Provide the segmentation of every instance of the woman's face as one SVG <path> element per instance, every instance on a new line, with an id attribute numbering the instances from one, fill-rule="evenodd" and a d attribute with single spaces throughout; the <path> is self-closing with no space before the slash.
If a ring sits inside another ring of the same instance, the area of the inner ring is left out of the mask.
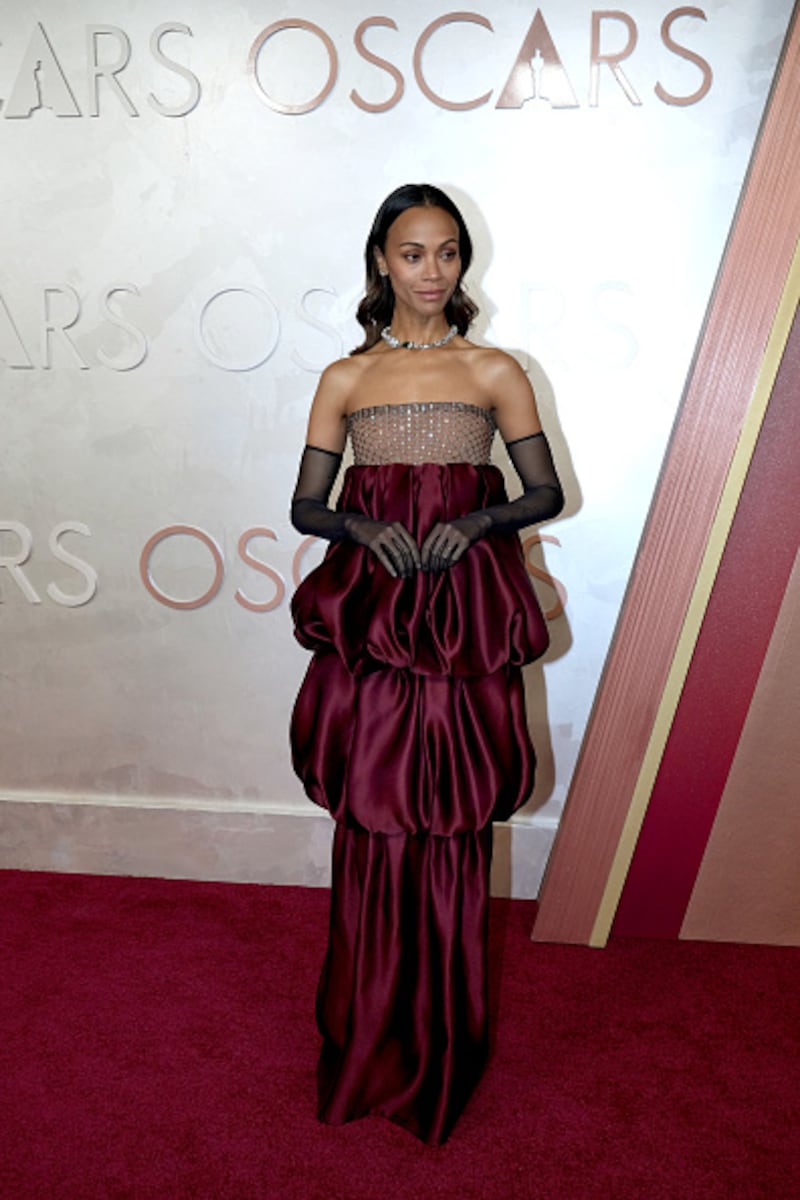
<path id="1" fill-rule="evenodd" d="M 438 207 L 420 206 L 407 209 L 389 227 L 384 251 L 375 250 L 379 270 L 388 273 L 395 297 L 395 310 L 406 308 L 417 314 L 430 317 L 441 313 L 456 288 L 461 272 L 458 225 L 448 212 Z"/>

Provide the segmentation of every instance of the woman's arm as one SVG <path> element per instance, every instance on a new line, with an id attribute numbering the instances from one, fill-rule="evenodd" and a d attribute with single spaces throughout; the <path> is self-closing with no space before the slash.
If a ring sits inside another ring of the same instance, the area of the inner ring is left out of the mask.
<path id="1" fill-rule="evenodd" d="M 411 535 L 400 522 L 387 523 L 373 520 L 363 514 L 336 512 L 327 505 L 339 469 L 346 439 L 346 403 L 352 381 L 351 360 L 341 360 L 325 370 L 317 388 L 309 420 L 307 442 L 303 452 L 291 507 L 291 522 L 300 532 L 336 541 L 348 538 L 369 548 L 392 576 L 408 577 L 421 566 L 419 549 Z"/>
<path id="2" fill-rule="evenodd" d="M 563 494 L 546 437 L 540 422 L 534 394 L 528 378 L 513 358 L 500 352 L 492 352 L 482 366 L 482 386 L 492 400 L 495 420 L 506 445 L 512 463 L 523 485 L 523 494 L 513 501 L 479 510 L 447 523 L 437 523 L 421 547 L 422 569 L 441 570 L 453 565 L 473 543 L 491 531 L 513 531 L 556 516 L 564 506 Z"/>
<path id="3" fill-rule="evenodd" d="M 347 536 L 343 515 L 335 513 L 328 508 L 327 501 L 339 470 L 346 439 L 346 405 L 349 381 L 346 359 L 328 367 L 322 374 L 312 403 L 305 447 L 292 500 L 291 519 L 294 526 L 301 532 L 323 537 L 329 540 L 339 540 Z"/>

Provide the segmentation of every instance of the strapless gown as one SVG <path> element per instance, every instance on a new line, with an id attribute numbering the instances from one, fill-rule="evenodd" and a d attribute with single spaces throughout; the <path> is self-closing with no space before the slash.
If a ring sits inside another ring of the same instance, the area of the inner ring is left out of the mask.
<path id="1" fill-rule="evenodd" d="M 334 1125 L 371 1114 L 386 1116 L 431 1144 L 445 1140 L 485 1066 L 488 1042 L 486 938 L 493 820 L 504 820 L 530 796 L 535 761 L 526 721 L 521 668 L 546 650 L 548 633 L 523 562 L 519 538 L 513 534 L 488 534 L 447 571 L 393 579 L 368 550 L 350 541 L 336 542 L 296 591 L 292 604 L 297 638 L 314 653 L 294 708 L 291 733 L 294 766 L 309 796 L 335 819 L 329 942 L 318 991 L 317 1018 L 323 1041 L 318 1073 L 320 1119 Z M 338 509 L 405 524 L 420 545 L 434 523 L 507 500 L 501 472 L 488 462 L 494 427 L 490 414 L 469 404 L 440 403 L 379 406 L 354 413 L 348 424 L 356 463 L 347 470 Z"/>

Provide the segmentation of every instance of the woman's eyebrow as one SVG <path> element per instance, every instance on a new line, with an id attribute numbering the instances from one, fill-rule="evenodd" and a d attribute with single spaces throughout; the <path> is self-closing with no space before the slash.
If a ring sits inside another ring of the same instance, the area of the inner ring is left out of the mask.
<path id="1" fill-rule="evenodd" d="M 411 246 L 420 248 L 424 248 L 424 244 L 416 241 L 405 241 L 399 244 L 402 247 L 407 246 Z M 457 243 L 458 239 L 455 236 L 444 240 L 440 245 L 443 246 L 451 243 Z"/>

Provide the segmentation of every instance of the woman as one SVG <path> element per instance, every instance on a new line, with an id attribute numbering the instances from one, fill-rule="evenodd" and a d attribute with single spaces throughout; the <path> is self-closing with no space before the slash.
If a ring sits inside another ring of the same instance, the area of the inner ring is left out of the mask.
<path id="1" fill-rule="evenodd" d="M 301 585 L 292 601 L 297 637 L 315 653 L 293 711 L 292 742 L 295 767 L 311 799 L 327 808 L 335 819 L 330 937 L 316 1004 L 323 1044 L 318 1073 L 320 1119 L 336 1124 L 370 1114 L 384 1115 L 431 1143 L 444 1141 L 482 1072 L 487 1052 L 486 940 L 492 819 L 506 819 L 532 791 L 534 759 L 525 719 L 520 667 L 545 651 L 548 635 L 527 576 L 515 530 L 559 513 L 563 498 L 528 379 L 513 358 L 496 349 L 478 347 L 464 337 L 477 309 L 462 289 L 473 248 L 463 218 L 450 197 L 431 185 L 405 185 L 381 204 L 366 245 L 367 291 L 357 313 L 366 335 L 362 345 L 323 372 L 313 403 L 291 514 L 297 530 L 331 540 L 325 560 Z M 497 427 L 525 490 L 509 503 L 500 471 L 487 460 Z M 327 506 L 348 434 L 355 450 L 336 511 Z"/>

